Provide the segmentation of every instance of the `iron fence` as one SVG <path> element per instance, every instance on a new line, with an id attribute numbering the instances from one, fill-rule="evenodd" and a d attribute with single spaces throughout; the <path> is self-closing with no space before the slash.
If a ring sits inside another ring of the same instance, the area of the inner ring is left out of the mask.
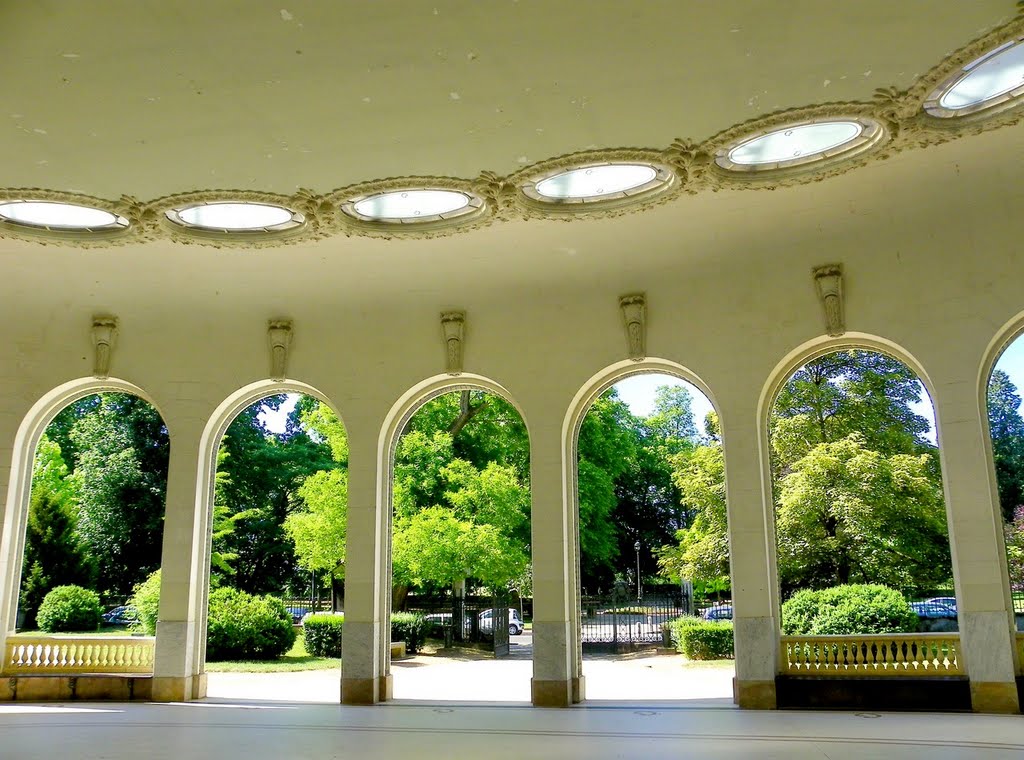
<path id="1" fill-rule="evenodd" d="M 645 597 L 640 601 L 611 597 L 582 597 L 581 602 L 581 640 L 584 651 L 625 651 L 641 648 L 652 648 L 670 645 L 665 624 L 685 614 L 683 603 L 679 596 Z"/>

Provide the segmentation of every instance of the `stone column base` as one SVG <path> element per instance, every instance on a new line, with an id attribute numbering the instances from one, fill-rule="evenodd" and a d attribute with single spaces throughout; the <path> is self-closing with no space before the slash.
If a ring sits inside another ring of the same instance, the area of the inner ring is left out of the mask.
<path id="1" fill-rule="evenodd" d="M 190 701 L 193 697 L 194 689 L 198 688 L 194 685 L 195 677 L 191 676 L 182 677 L 172 676 L 153 676 L 152 681 L 152 700 L 158 702 L 179 702 Z"/>
<path id="2" fill-rule="evenodd" d="M 341 678 L 341 703 L 349 705 L 372 705 L 378 702 L 380 691 L 380 678 Z"/>
<path id="3" fill-rule="evenodd" d="M 988 713 L 1015 714 L 1020 712 L 1021 708 L 1018 696 L 1017 686 L 1015 682 L 979 682 L 971 680 L 970 687 L 972 708 L 975 712 Z"/>
<path id="4" fill-rule="evenodd" d="M 765 681 L 759 680 L 744 680 L 734 679 L 734 701 L 741 709 L 748 709 L 771 710 L 776 709 L 776 686 L 774 680 Z"/>
<path id="5" fill-rule="evenodd" d="M 581 675 L 578 677 L 571 679 L 572 689 L 571 700 L 573 704 L 577 704 L 582 703 L 585 699 L 585 677 Z"/>
<path id="6" fill-rule="evenodd" d="M 192 692 L 192 700 L 204 699 L 207 695 L 207 674 L 204 672 L 193 677 Z"/>
<path id="7" fill-rule="evenodd" d="M 568 707 L 572 702 L 571 698 L 574 693 L 573 679 L 561 680 L 539 680 L 535 678 L 531 680 L 532 704 L 537 707 Z"/>
<path id="8" fill-rule="evenodd" d="M 393 698 L 393 676 L 390 674 L 379 677 L 378 680 L 378 700 L 382 702 L 389 701 Z"/>

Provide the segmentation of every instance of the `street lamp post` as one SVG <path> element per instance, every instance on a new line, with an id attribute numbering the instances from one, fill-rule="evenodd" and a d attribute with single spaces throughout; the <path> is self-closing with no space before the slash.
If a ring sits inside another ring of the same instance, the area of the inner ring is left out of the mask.
<path id="1" fill-rule="evenodd" d="M 637 600 L 639 603 L 642 599 L 642 590 L 640 572 L 640 563 L 639 552 L 641 547 L 641 543 L 638 539 L 633 546 L 636 554 L 636 567 L 637 589 Z"/>

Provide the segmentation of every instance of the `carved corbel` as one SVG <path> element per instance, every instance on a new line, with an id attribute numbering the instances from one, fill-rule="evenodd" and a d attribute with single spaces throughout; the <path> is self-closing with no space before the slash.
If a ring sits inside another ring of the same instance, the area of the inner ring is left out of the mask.
<path id="1" fill-rule="evenodd" d="M 813 271 L 813 276 L 818 297 L 822 304 L 827 334 L 832 337 L 842 336 L 846 332 L 842 285 L 842 267 L 838 264 L 816 267 Z"/>
<path id="2" fill-rule="evenodd" d="M 268 324 L 268 336 L 270 351 L 270 377 L 275 381 L 280 382 L 286 380 L 290 345 L 292 337 L 292 322 L 288 320 L 270 320 Z"/>
<path id="3" fill-rule="evenodd" d="M 117 335 L 117 318 L 112 316 L 102 316 L 98 315 L 93 317 L 91 332 L 92 342 L 94 347 L 93 376 L 98 379 L 105 379 L 109 377 L 112 354 Z"/>
<path id="4" fill-rule="evenodd" d="M 441 323 L 446 353 L 447 371 L 449 375 L 455 376 L 463 373 L 465 312 L 461 311 L 441 312 Z"/>
<path id="5" fill-rule="evenodd" d="M 646 358 L 646 297 L 643 293 L 627 295 L 620 297 L 619 302 L 623 317 L 626 334 L 628 355 L 631 360 L 639 362 Z"/>

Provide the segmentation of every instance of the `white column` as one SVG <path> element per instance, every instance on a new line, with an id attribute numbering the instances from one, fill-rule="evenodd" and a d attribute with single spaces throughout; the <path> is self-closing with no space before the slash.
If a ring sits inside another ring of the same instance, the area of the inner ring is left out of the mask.
<path id="1" fill-rule="evenodd" d="M 345 622 L 343 630 L 341 701 L 346 704 L 372 704 L 391 698 L 390 651 L 390 584 L 389 507 L 385 498 L 389 488 L 378 489 L 378 447 L 379 425 L 345 418 L 349 444 L 348 495 L 348 516 L 345 570 Z M 380 481 L 382 485 L 389 474 L 383 471 Z"/>
<path id="2" fill-rule="evenodd" d="M 969 675 L 973 707 L 976 711 L 1016 713 L 1020 708 L 1015 680 L 1015 628 L 1008 580 L 1000 511 L 987 424 L 987 413 L 974 380 L 966 379 L 937 383 L 935 402 L 956 594 L 962 656 Z"/>
<path id="3" fill-rule="evenodd" d="M 530 429 L 531 473 L 531 521 L 534 599 L 533 618 L 533 658 L 532 701 L 535 706 L 560 707 L 582 699 L 583 687 L 574 629 L 576 604 L 575 572 L 569 568 L 575 563 L 575 528 L 570 518 L 565 491 L 564 454 L 561 426 L 564 410 L 550 410 L 548 414 L 533 412 Z"/>
<path id="4" fill-rule="evenodd" d="M 756 396 L 742 402 L 730 404 L 719 399 L 725 462 L 726 488 L 736 665 L 735 698 L 740 707 L 756 709 L 774 709 L 776 705 L 775 679 L 777 668 L 779 634 L 778 611 L 778 584 L 776 579 L 774 534 L 770 483 L 766 483 L 766 453 L 760 450 L 765 433 L 759 429 Z"/>
<path id="5" fill-rule="evenodd" d="M 209 497 L 203 498 L 203 490 L 212 489 L 212 472 L 200 462 L 200 442 L 205 418 L 188 416 L 165 420 L 171 434 L 161 566 L 161 588 L 153 684 L 153 700 L 158 701 L 180 701 L 205 697 L 205 623 L 209 576 L 209 552 L 210 532 L 208 508 Z"/>

